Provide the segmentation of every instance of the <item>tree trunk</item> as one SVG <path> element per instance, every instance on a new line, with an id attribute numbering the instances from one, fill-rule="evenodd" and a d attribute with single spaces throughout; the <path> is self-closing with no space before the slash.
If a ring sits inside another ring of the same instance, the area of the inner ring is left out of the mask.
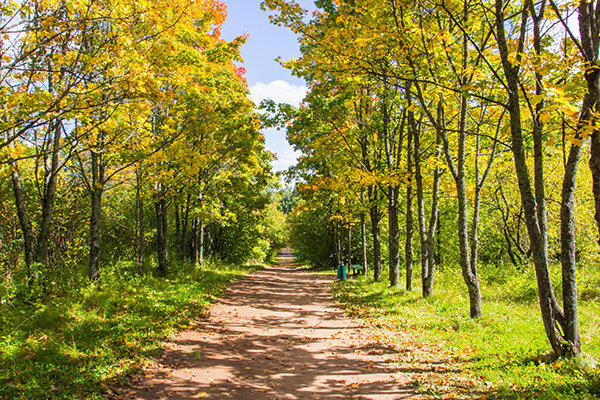
<path id="1" fill-rule="evenodd" d="M 168 248 L 168 239 L 167 212 L 166 201 L 160 193 L 159 198 L 155 203 L 155 206 L 157 222 L 157 245 L 158 273 L 164 276 L 167 273 L 169 261 Z"/>
<path id="2" fill-rule="evenodd" d="M 53 134 L 50 166 L 45 168 L 46 174 L 44 182 L 44 189 L 42 201 L 41 220 L 39 225 L 37 238 L 36 261 L 47 267 L 49 263 L 48 256 L 49 241 L 50 235 L 50 230 L 55 208 L 55 203 L 59 169 L 60 169 L 59 153 L 62 130 L 62 121 L 56 119 L 52 125 L 51 130 Z"/>
<path id="3" fill-rule="evenodd" d="M 179 245 L 180 249 L 181 247 L 181 242 L 180 244 L 181 236 L 181 229 L 180 212 L 180 208 L 179 204 L 175 204 L 175 239 L 176 237 L 175 243 Z"/>
<path id="4" fill-rule="evenodd" d="M 348 224 L 347 248 L 347 266 L 349 269 L 352 264 L 352 226 Z"/>
<path id="5" fill-rule="evenodd" d="M 92 175 L 91 190 L 90 194 L 91 198 L 91 210 L 89 246 L 89 259 L 88 278 L 92 281 L 96 281 L 99 277 L 100 234 L 101 224 L 101 202 L 105 183 L 104 176 L 105 168 L 102 159 L 102 155 L 95 151 L 91 151 L 91 163 Z"/>
<path id="6" fill-rule="evenodd" d="M 482 301 L 478 275 L 478 229 L 480 205 L 480 190 L 477 189 L 473 210 L 472 225 L 470 239 L 470 262 L 468 266 L 468 273 L 463 275 L 468 289 L 470 305 L 470 318 L 479 318 L 482 314 Z"/>
<path id="7" fill-rule="evenodd" d="M 15 203 L 24 241 L 24 252 L 28 283 L 29 285 L 34 278 L 32 268 L 34 260 L 34 238 L 32 225 L 28 215 L 26 206 L 25 195 L 20 179 L 18 166 L 16 162 L 12 162 L 11 166 L 12 170 L 11 174 Z"/>
<path id="8" fill-rule="evenodd" d="M 413 226 L 413 192 L 412 182 L 414 149 L 413 143 L 413 139 L 417 134 L 417 127 L 413 111 L 409 111 L 407 116 L 408 122 L 407 153 L 406 157 L 407 169 L 407 174 L 408 180 L 406 190 L 406 218 L 405 222 L 406 226 L 405 249 L 406 291 L 412 291 L 413 285 L 413 235 L 414 231 Z M 410 90 L 411 86 L 409 82 L 406 85 L 406 93 L 409 109 L 412 105 L 412 98 Z"/>
<path id="9" fill-rule="evenodd" d="M 575 199 L 576 177 L 578 164 L 581 156 L 582 148 L 578 145 L 572 145 L 568 159 L 563 183 L 561 209 L 561 253 L 562 275 L 562 284 L 564 315 L 565 320 L 564 325 L 564 337 L 570 348 L 564 351 L 568 353 L 577 354 L 581 352 L 578 318 L 577 303 L 576 260 L 575 223 Z"/>
<path id="10" fill-rule="evenodd" d="M 203 219 L 200 219 L 199 224 L 199 234 L 198 255 L 198 264 L 201 266 L 205 265 L 204 264 L 204 223 Z"/>
<path id="11" fill-rule="evenodd" d="M 433 294 L 433 287 L 435 272 L 436 257 L 435 254 L 435 241 L 439 210 L 439 190 L 441 178 L 441 171 L 439 165 L 434 172 L 434 179 L 432 193 L 432 200 L 430 217 L 428 230 L 426 234 L 426 239 L 425 243 L 428 248 L 426 254 L 426 270 L 425 279 L 423 279 L 423 293 L 426 298 Z M 437 157 L 439 158 L 439 142 Z"/>
<path id="12" fill-rule="evenodd" d="M 428 267 L 429 258 L 428 253 L 429 249 L 427 237 L 425 218 L 425 211 L 423 187 L 422 176 L 421 172 L 420 135 L 416 134 L 414 138 L 414 154 L 415 178 L 417 189 L 417 203 L 420 241 L 421 261 L 421 273 L 423 296 L 427 297 L 431 295 L 430 291 L 428 290 L 429 284 L 433 279 L 429 274 L 429 265 Z"/>
<path id="13" fill-rule="evenodd" d="M 565 320 L 563 327 L 565 341 L 567 345 L 563 346 L 564 352 L 570 354 L 579 354 L 581 350 L 578 321 L 577 302 L 575 228 L 574 223 L 576 177 L 578 165 L 582 150 L 580 145 L 573 144 L 565 167 L 565 174 L 563 182 L 561 210 L 561 248 L 562 284 L 564 315 Z M 600 106 L 600 72 L 597 66 L 598 55 L 600 43 L 600 7 L 597 3 L 581 1 L 579 5 L 579 28 L 581 40 L 581 47 L 586 63 L 585 77 L 587 88 L 580 115 L 580 123 L 574 138 L 583 141 L 582 130 L 589 126 L 597 126 L 597 116 Z M 595 220 L 600 229 L 600 141 L 599 132 L 596 127 L 591 134 L 591 151 L 589 166 L 592 172 L 593 188 L 596 209 Z"/>
<path id="14" fill-rule="evenodd" d="M 206 239 L 205 239 L 207 247 L 207 253 L 208 257 L 213 258 L 215 255 L 215 249 L 213 235 L 213 230 L 210 225 L 205 229 L 206 235 Z"/>
<path id="15" fill-rule="evenodd" d="M 537 70 L 535 75 L 536 89 L 536 95 L 541 96 L 543 99 L 536 104 L 532 122 L 533 124 L 532 133 L 534 148 L 534 192 L 537 215 L 537 224 L 541 238 L 540 243 L 546 256 L 548 251 L 547 246 L 548 241 L 547 226 L 547 218 L 545 188 L 544 165 L 544 149 L 543 124 L 539 117 L 544 108 L 544 102 L 543 97 L 545 93 L 543 86 L 543 77 Z M 541 46 L 540 25 L 542 16 L 537 15 L 533 3 L 529 2 L 529 5 L 533 21 L 533 42 L 536 53 L 541 56 L 542 51 Z"/>
<path id="16" fill-rule="evenodd" d="M 399 207 L 399 203 L 398 199 L 399 195 L 399 186 L 389 186 L 388 191 L 388 211 L 389 233 L 389 281 L 391 287 L 397 287 L 399 284 L 400 257 L 399 234 L 399 219 L 398 215 Z"/>
<path id="17" fill-rule="evenodd" d="M 556 300 L 552 286 L 548 267 L 547 244 L 545 240 L 544 231 L 541 227 L 542 222 L 538 220 L 538 206 L 535 201 L 540 198 L 536 198 L 532 192 L 523 141 L 519 91 L 519 64 L 513 65 L 509 60 L 510 56 L 504 28 L 503 0 L 495 0 L 496 26 L 495 26 L 499 52 L 506 80 L 508 100 L 507 108 L 509 112 L 512 149 L 521 199 L 526 220 L 526 224 L 531 246 L 531 250 L 536 273 L 540 308 L 546 334 L 553 349 L 559 355 L 565 355 L 563 338 L 557 327 L 560 322 L 564 321 L 564 314 Z M 524 41 L 525 30 L 528 13 L 523 11 L 521 41 Z"/>
<path id="18" fill-rule="evenodd" d="M 579 6 L 579 27 L 581 42 L 581 46 L 586 63 L 585 77 L 587 90 L 582 107 L 579 130 L 584 129 L 586 125 L 595 127 L 591 136 L 591 151 L 589 164 L 592 174 L 594 195 L 596 212 L 594 217 L 600 229 L 600 132 L 597 128 L 597 120 L 600 109 L 600 72 L 597 67 L 600 43 L 600 7 L 597 3 L 580 1 Z M 561 216 L 561 252 L 563 303 L 565 316 L 564 336 L 570 345 L 570 352 L 577 354 L 581 352 L 581 345 L 579 335 L 577 308 L 576 257 L 574 221 L 574 199 L 577 168 L 581 152 L 581 147 L 573 144 L 565 169 L 565 177 L 563 181 Z M 581 140 L 581 134 L 578 130 L 575 137 Z"/>
<path id="19" fill-rule="evenodd" d="M 466 182 L 466 123 L 468 102 L 467 101 L 466 95 L 461 95 L 461 103 L 457 167 L 454 169 L 458 200 L 458 228 L 460 255 L 460 261 L 463 278 L 468 290 L 469 297 L 470 313 L 470 318 L 480 318 L 482 313 L 480 287 L 477 272 L 476 260 L 470 259 L 470 245 L 468 223 L 468 204 Z M 473 232 L 471 244 L 476 246 L 477 235 Z M 476 229 L 477 219 L 477 210 L 474 214 L 473 229 Z M 452 162 L 448 149 L 446 153 L 448 163 Z"/>
<path id="20" fill-rule="evenodd" d="M 480 287 L 477 272 L 476 250 L 477 246 L 477 228 L 479 207 L 478 202 L 478 193 L 476 197 L 471 236 L 469 232 L 468 223 L 469 215 L 466 182 L 466 149 L 468 102 L 466 94 L 461 94 L 461 106 L 459 115 L 458 138 L 458 153 L 455 163 L 450 151 L 448 136 L 445 130 L 445 119 L 444 106 L 442 102 L 438 102 L 438 137 L 443 141 L 446 161 L 452 173 L 456 186 L 458 202 L 458 231 L 460 262 L 463 279 L 467 287 L 469 298 L 470 314 L 471 318 L 480 318 L 482 311 Z M 479 143 L 476 147 L 475 170 L 475 180 L 479 192 Z M 463 34 L 463 70 L 467 70 L 467 44 L 468 38 Z M 465 16 L 467 11 L 465 7 Z"/>
<path id="21" fill-rule="evenodd" d="M 49 128 L 50 161 L 48 162 L 44 147 L 44 179 L 41 191 L 41 214 L 37 229 L 37 235 L 35 235 L 31 221 L 27 212 L 25 193 L 20 180 L 18 165 L 15 161 L 11 163 L 12 171 L 11 175 L 16 208 L 24 240 L 25 262 L 29 284 L 38 276 L 38 271 L 33 272 L 32 267 L 35 262 L 48 267 L 49 263 L 49 242 L 51 225 L 54 214 L 58 175 L 60 168 L 59 152 L 62 129 L 62 124 L 60 120 L 54 120 Z M 43 284 L 45 289 L 45 278 Z"/>
<path id="22" fill-rule="evenodd" d="M 481 187 L 479 180 L 479 135 L 477 139 L 475 163 L 475 179 L 476 189 L 471 232 L 469 237 L 468 220 L 468 204 L 466 182 L 466 159 L 467 117 L 469 104 L 465 88 L 461 93 L 461 103 L 459 129 L 458 158 L 455 179 L 457 190 L 459 206 L 458 228 L 463 278 L 467 287 L 469 296 L 470 318 L 480 318 L 482 314 L 482 301 L 478 276 L 477 253 L 478 243 L 479 204 Z M 464 32 L 462 46 L 462 72 L 467 71 L 469 54 L 468 45 L 468 36 Z M 468 8 L 465 2 L 463 14 L 465 26 L 468 23 Z M 468 84 L 467 77 L 462 77 L 463 85 Z M 450 154 L 447 150 L 447 159 Z M 484 177 L 482 184 L 486 181 Z"/>
<path id="23" fill-rule="evenodd" d="M 144 275 L 144 264 L 145 242 L 145 232 L 144 209 L 144 199 L 142 193 L 143 176 L 142 175 L 141 166 L 137 165 L 136 168 L 136 206 L 137 210 L 136 229 L 136 246 L 135 255 L 136 253 L 135 261 L 137 274 Z"/>
<path id="24" fill-rule="evenodd" d="M 188 235 L 189 213 L 191 205 L 191 195 L 188 193 L 185 206 L 185 211 L 183 214 L 182 228 L 181 239 L 181 249 L 182 259 L 184 260 L 189 257 L 188 248 Z"/>
<path id="25" fill-rule="evenodd" d="M 368 267 L 367 243 L 366 220 L 366 219 L 364 214 L 365 213 L 361 214 L 361 232 L 362 254 L 362 261 L 363 269 L 362 273 L 366 276 L 367 275 Z"/>
<path id="26" fill-rule="evenodd" d="M 369 198 L 371 202 L 370 213 L 371 226 L 373 245 L 373 264 L 374 280 L 379 281 L 381 274 L 381 248 L 380 225 L 381 217 L 378 206 L 376 203 L 378 195 L 377 194 L 377 188 L 369 187 Z"/>
<path id="27" fill-rule="evenodd" d="M 593 181 L 592 186 L 594 196 L 595 210 L 594 218 L 598 228 L 600 230 L 600 131 L 595 131 L 591 137 L 589 167 L 592 173 L 592 177 Z M 596 242 L 600 245 L 600 234 Z"/>
<path id="28" fill-rule="evenodd" d="M 339 266 L 343 265 L 343 257 L 342 252 L 341 235 L 340 228 L 338 220 L 334 220 L 333 223 L 334 246 L 335 256 L 337 266 Z"/>
<path id="29" fill-rule="evenodd" d="M 197 248 L 198 241 L 198 235 L 199 231 L 198 220 L 197 218 L 194 218 L 192 222 L 192 228 L 190 252 L 190 262 L 194 265 L 197 263 L 198 259 L 198 246 Z"/>

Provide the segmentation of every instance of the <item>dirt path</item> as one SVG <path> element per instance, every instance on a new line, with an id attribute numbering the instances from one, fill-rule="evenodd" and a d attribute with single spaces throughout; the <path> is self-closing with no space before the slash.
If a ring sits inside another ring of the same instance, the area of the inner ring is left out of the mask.
<path id="1" fill-rule="evenodd" d="M 194 331 L 183 332 L 166 345 L 164 355 L 154 367 L 145 371 L 140 381 L 120 398 L 129 399 L 302 399 L 418 399 L 413 387 L 407 384 L 408 378 L 394 362 L 395 351 L 369 343 L 368 330 L 352 321 L 334 304 L 328 289 L 333 277 L 314 274 L 296 269 L 290 252 L 280 254 L 280 265 L 253 274 L 233 284 L 225 294 L 222 300 L 211 308 L 208 318 L 200 323 Z"/>

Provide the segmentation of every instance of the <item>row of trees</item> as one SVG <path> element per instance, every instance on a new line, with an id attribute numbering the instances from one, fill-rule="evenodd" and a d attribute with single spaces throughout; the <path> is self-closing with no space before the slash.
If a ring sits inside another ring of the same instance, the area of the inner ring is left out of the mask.
<path id="1" fill-rule="evenodd" d="M 69 276 L 87 258 L 87 277 L 93 281 L 99 278 L 102 260 L 133 260 L 137 272 L 144 273 L 148 244 L 152 243 L 159 272 L 166 273 L 169 265 L 169 238 L 174 239 L 178 259 L 202 264 L 206 252 L 233 261 L 264 257 L 269 250 L 265 223 L 277 224 L 278 210 L 266 207 L 270 200 L 266 189 L 275 182 L 269 166 L 272 155 L 266 151 L 253 103 L 249 99 L 243 68 L 237 67 L 243 36 L 229 43 L 220 37 L 220 29 L 227 13 L 223 3 L 212 0 L 179 1 L 99 0 L 74 1 L 53 0 L 28 0 L 2 3 L 0 11 L 0 161 L 3 184 L 0 193 L 0 240 L 4 289 L 23 279 L 29 289 L 47 286 L 55 275 Z"/>
<path id="2" fill-rule="evenodd" d="M 303 155 L 295 171 L 305 182 L 301 190 L 304 200 L 297 223 L 325 215 L 331 223 L 327 230 L 333 233 L 332 252 L 335 264 L 352 263 L 352 253 L 343 251 L 346 234 L 351 235 L 351 225 L 359 225 L 362 242 L 359 260 L 367 266 L 367 217 L 370 221 L 372 268 L 376 281 L 382 273 L 382 221 L 386 221 L 389 279 L 391 286 L 399 285 L 401 261 L 405 261 L 406 290 L 412 290 L 414 259 L 420 258 L 423 296 L 432 295 L 436 265 L 440 256 L 440 221 L 446 221 L 454 242 L 458 241 L 458 261 L 469 297 L 471 318 L 483 314 L 479 274 L 481 230 L 499 239 L 482 250 L 486 257 L 503 242 L 506 255 L 517 265 L 528 259 L 535 266 L 543 324 L 552 348 L 559 355 L 580 353 L 577 308 L 576 263 L 580 251 L 590 250 L 589 239 L 598 233 L 586 220 L 593 213 L 592 200 L 576 214 L 576 178 L 585 143 L 591 140 L 590 169 L 583 178 L 588 186 L 598 187 L 598 67 L 600 4 L 584 0 L 577 4 L 550 0 L 515 2 L 499 0 L 430 1 L 374 0 L 318 0 L 312 19 L 292 0 L 264 0 L 263 6 L 273 11 L 272 21 L 290 27 L 301 39 L 302 57 L 285 63 L 294 73 L 307 79 L 311 91 L 298 111 L 282 106 L 273 121 L 289 123 L 288 138 Z M 558 302 L 549 268 L 555 260 L 562 265 L 562 305 Z M 578 194 L 577 202 L 586 201 L 585 186 Z M 442 209 L 450 209 L 451 217 L 439 216 Z M 412 244 L 418 236 L 418 249 Z"/>

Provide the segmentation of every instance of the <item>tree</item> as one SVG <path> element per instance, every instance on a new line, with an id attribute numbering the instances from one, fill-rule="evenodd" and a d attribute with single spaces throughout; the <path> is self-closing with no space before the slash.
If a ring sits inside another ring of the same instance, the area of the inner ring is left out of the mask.
<path id="1" fill-rule="evenodd" d="M 534 144 L 534 187 L 532 187 L 526 162 L 524 143 L 520 88 L 521 75 L 524 71 L 521 65 L 523 51 L 527 40 L 527 23 L 529 18 L 534 19 L 533 46 L 539 56 L 542 51 L 542 40 L 540 24 L 543 20 L 545 11 L 545 1 L 538 5 L 529 2 L 519 14 L 520 20 L 513 30 L 507 32 L 505 26 L 505 6 L 501 0 L 495 0 L 495 17 L 494 25 L 502 68 L 505 78 L 504 85 L 508 100 L 506 107 L 510 118 L 510 130 L 516 173 L 531 246 L 533 260 L 535 267 L 539 293 L 540 306 L 546 334 L 554 351 L 560 355 L 580 353 L 580 345 L 578 327 L 575 270 L 575 252 L 572 217 L 575 180 L 578 162 L 581 155 L 581 143 L 577 143 L 582 131 L 575 132 L 574 142 L 569 153 L 563 184 L 561 223 L 563 235 L 561 260 L 563 264 L 563 297 L 564 311 L 559 305 L 554 294 L 548 266 L 546 211 L 544 189 L 542 136 L 544 116 L 544 105 L 540 101 L 533 113 L 532 133 Z M 516 53 L 512 53 L 508 43 L 510 35 L 515 35 Z M 537 72 L 536 86 L 539 94 L 539 85 L 544 85 Z"/>

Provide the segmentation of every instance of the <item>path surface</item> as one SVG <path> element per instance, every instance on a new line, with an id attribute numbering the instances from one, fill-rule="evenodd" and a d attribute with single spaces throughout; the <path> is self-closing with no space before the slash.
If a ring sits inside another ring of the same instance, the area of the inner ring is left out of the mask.
<path id="1" fill-rule="evenodd" d="M 370 340 L 368 329 L 359 326 L 345 315 L 334 303 L 329 292 L 332 277 L 314 274 L 296 269 L 291 254 L 287 252 L 280 255 L 279 266 L 262 270 L 234 283 L 227 291 L 220 302 L 212 306 L 206 320 L 199 323 L 195 330 L 181 333 L 166 345 L 165 352 L 157 364 L 144 372 L 140 381 L 119 398 L 127 399 L 301 399 L 418 399 L 413 387 L 407 384 L 408 378 L 393 361 L 396 354 L 393 350 L 376 345 Z"/>

